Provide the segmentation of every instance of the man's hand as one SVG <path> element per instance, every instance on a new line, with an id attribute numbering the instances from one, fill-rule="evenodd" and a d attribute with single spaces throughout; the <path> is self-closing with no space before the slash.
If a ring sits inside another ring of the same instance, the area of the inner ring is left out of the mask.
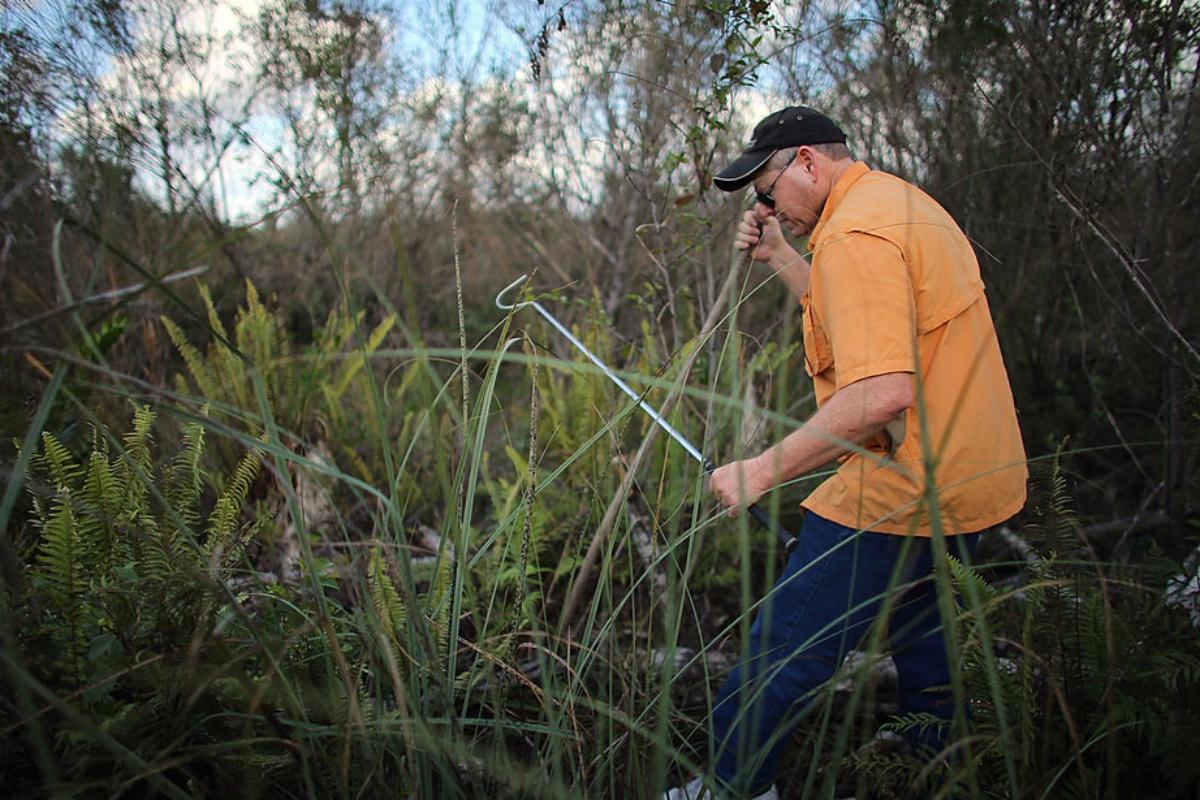
<path id="1" fill-rule="evenodd" d="M 782 255 L 785 250 L 794 250 L 787 244 L 778 220 L 770 212 L 760 217 L 755 210 L 747 210 L 739 223 L 735 238 L 735 247 L 740 250 L 750 251 L 752 258 L 761 262 L 770 262 L 774 257 Z"/>
<path id="2" fill-rule="evenodd" d="M 808 261 L 787 241 L 780 224 L 774 213 L 761 204 L 756 204 L 754 209 L 745 212 L 739 222 L 735 237 L 735 247 L 741 251 L 748 252 L 755 261 L 766 262 L 799 302 L 807 290 L 810 268 Z"/>
<path id="3" fill-rule="evenodd" d="M 736 519 L 741 509 L 758 501 L 764 493 L 771 488 L 771 484 L 765 482 L 765 471 L 760 468 L 757 459 L 749 459 L 741 461 L 736 461 L 720 466 L 710 475 L 709 488 L 723 506 L 729 509 L 729 516 Z"/>

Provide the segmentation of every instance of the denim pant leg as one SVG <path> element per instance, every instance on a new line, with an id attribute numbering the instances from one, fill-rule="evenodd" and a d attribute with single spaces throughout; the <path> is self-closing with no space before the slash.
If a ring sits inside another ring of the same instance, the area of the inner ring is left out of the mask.
<path id="1" fill-rule="evenodd" d="M 892 654 L 897 667 L 899 711 L 901 715 L 912 713 L 926 713 L 948 722 L 954 716 L 953 700 L 949 685 L 951 680 L 941 615 L 937 603 L 937 588 L 933 573 L 932 557 L 929 542 L 925 540 L 910 575 L 917 583 L 907 591 L 894 610 L 890 627 Z M 943 749 L 948 731 L 946 726 L 931 727 L 906 730 L 904 737 L 917 753 L 937 752 Z M 947 539 L 947 551 L 960 560 L 970 560 L 981 534 L 963 534 Z"/>
<path id="2" fill-rule="evenodd" d="M 906 552 L 905 537 L 858 532 L 807 512 L 798 545 L 752 627 L 745 658 L 726 680 L 714 705 L 711 730 L 719 779 L 739 792 L 759 793 L 774 781 L 782 748 L 808 707 L 812 695 L 833 675 L 850 647 L 854 646 L 878 613 L 902 552 Z"/>

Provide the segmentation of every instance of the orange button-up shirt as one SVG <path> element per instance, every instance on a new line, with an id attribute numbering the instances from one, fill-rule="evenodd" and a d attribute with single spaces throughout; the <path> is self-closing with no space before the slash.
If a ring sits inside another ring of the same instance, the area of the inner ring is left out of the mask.
<path id="1" fill-rule="evenodd" d="M 921 190 L 896 177 L 855 162 L 836 182 L 808 242 L 813 255 L 810 283 L 802 302 L 806 367 L 813 380 L 818 407 L 842 387 L 868 377 L 895 372 L 914 373 L 917 402 L 905 412 L 901 441 L 867 443 L 846 457 L 838 470 L 805 499 L 804 507 L 845 526 L 886 533 L 932 536 L 934 514 L 947 534 L 975 532 L 1008 519 L 1024 506 L 1027 472 L 1015 407 L 974 252 L 960 228 L 943 208 Z"/>

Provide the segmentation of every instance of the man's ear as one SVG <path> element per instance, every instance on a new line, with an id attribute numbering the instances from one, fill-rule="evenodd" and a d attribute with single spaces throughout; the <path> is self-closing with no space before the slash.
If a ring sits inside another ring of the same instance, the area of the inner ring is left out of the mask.
<path id="1" fill-rule="evenodd" d="M 817 152 L 811 147 L 807 145 L 803 145 L 798 148 L 796 156 L 794 160 L 806 171 L 814 178 L 819 175 L 820 163 L 817 156 Z"/>

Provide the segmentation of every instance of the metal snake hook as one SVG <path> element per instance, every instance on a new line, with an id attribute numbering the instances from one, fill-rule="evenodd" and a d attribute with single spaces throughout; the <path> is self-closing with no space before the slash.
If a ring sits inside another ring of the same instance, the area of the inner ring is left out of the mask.
<path id="1" fill-rule="evenodd" d="M 502 298 L 509 293 L 528 280 L 528 273 L 521 276 L 507 286 L 498 293 L 495 298 L 495 303 L 497 307 L 503 310 L 511 310 L 531 304 L 529 301 L 514 303 L 508 303 L 502 302 Z"/>
<path id="2" fill-rule="evenodd" d="M 637 392 L 584 345 L 574 334 L 538 302 L 533 300 L 513 303 L 503 303 L 504 296 L 529 279 L 526 273 L 499 292 L 495 299 L 496 307 L 507 311 L 530 306 L 540 315 L 606 376 L 663 430 L 709 473 L 717 468 L 712 461 L 705 457 L 700 450 L 663 418 L 658 410 L 646 402 L 643 395 Z M 783 545 L 786 552 L 790 554 L 797 545 L 795 537 L 778 523 L 773 523 L 765 512 L 755 504 L 747 506 L 748 513 L 765 529 L 776 533 Z"/>

